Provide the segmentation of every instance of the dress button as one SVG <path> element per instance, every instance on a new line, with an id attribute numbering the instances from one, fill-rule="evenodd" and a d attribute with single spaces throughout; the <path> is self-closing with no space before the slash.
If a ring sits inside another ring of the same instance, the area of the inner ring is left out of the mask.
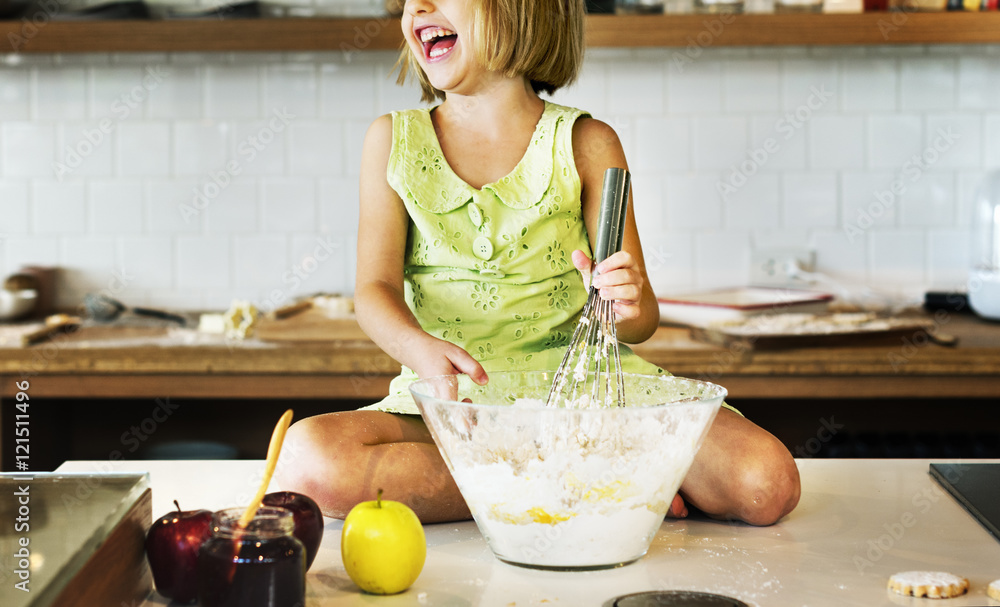
<path id="1" fill-rule="evenodd" d="M 503 278 L 506 274 L 498 269 L 488 268 L 478 271 L 483 276 L 488 277 Z"/>
<path id="2" fill-rule="evenodd" d="M 473 224 L 477 227 L 481 226 L 484 220 L 482 211 L 478 204 L 474 202 L 470 202 L 468 205 L 468 213 L 471 220 Z"/>
<path id="3" fill-rule="evenodd" d="M 473 253 L 476 257 L 485 260 L 489 260 L 492 256 L 494 248 L 491 241 L 482 235 L 474 240 L 472 245 Z"/>

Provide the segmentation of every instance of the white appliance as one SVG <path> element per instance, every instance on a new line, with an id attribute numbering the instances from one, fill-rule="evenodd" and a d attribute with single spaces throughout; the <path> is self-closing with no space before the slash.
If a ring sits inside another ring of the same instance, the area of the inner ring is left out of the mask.
<path id="1" fill-rule="evenodd" d="M 972 254 L 970 274 L 968 284 L 968 293 L 970 305 L 977 314 L 987 319 L 1000 320 L 1000 170 L 994 170 L 987 174 L 976 195 L 973 210 L 971 250 Z"/>

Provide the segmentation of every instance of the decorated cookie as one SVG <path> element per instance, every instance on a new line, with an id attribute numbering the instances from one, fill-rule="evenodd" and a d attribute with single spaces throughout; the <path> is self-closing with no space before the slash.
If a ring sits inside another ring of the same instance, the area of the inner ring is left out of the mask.
<path id="1" fill-rule="evenodd" d="M 966 578 L 943 572 L 921 571 L 908 571 L 892 575 L 889 579 L 888 588 L 898 594 L 917 597 L 938 598 L 948 598 L 960 596 L 968 591 L 969 583 Z"/>
<path id="2" fill-rule="evenodd" d="M 991 582 L 988 586 L 987 591 L 987 595 L 991 598 L 1000 601 L 1000 579 Z"/>

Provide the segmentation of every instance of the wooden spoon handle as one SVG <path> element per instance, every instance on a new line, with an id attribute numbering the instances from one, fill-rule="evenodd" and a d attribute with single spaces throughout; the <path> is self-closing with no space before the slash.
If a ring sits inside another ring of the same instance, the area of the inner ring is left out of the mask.
<path id="1" fill-rule="evenodd" d="M 240 527 L 245 528 L 253 519 L 262 502 L 275 470 L 284 437 L 292 419 L 293 412 L 290 408 L 282 415 L 274 429 L 268 449 L 265 471 L 261 484 L 256 495 L 247 508 L 239 523 Z"/>

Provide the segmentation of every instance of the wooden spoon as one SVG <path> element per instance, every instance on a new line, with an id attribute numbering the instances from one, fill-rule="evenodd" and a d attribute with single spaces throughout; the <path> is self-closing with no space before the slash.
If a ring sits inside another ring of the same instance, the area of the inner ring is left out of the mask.
<path id="1" fill-rule="evenodd" d="M 257 493 L 245 511 L 239 522 L 239 528 L 246 528 L 253 519 L 262 502 L 276 467 L 284 437 L 292 419 L 293 412 L 290 408 L 282 415 L 273 431 L 268 450 L 264 475 Z"/>

